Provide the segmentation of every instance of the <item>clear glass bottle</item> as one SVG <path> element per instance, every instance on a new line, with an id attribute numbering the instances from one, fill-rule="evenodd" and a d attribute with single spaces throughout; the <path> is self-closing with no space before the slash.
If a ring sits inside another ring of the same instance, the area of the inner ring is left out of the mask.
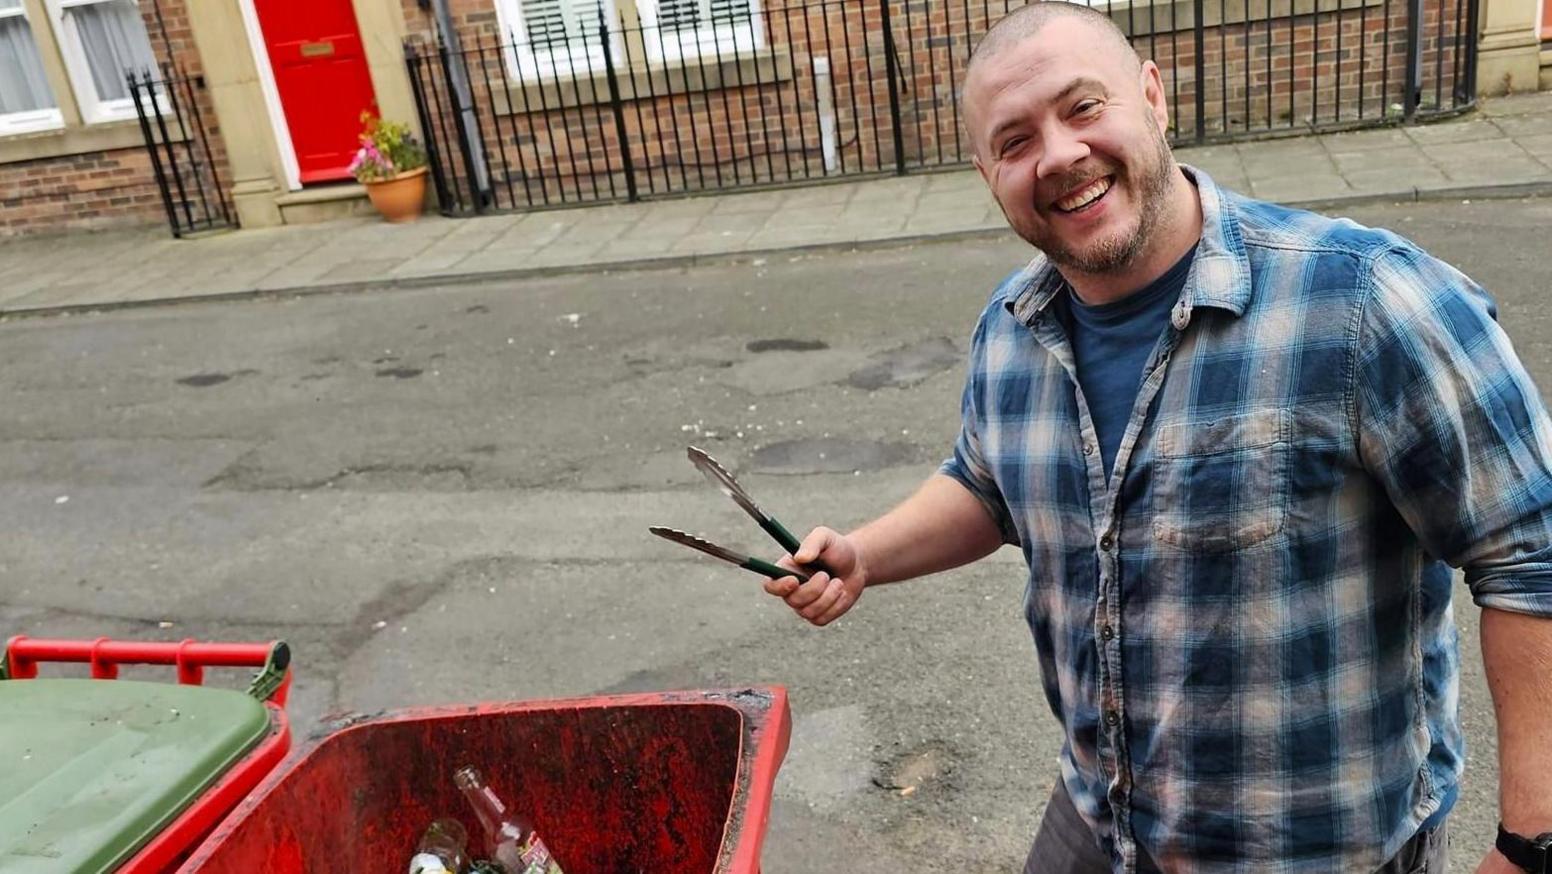
<path id="1" fill-rule="evenodd" d="M 439 818 L 430 824 L 420 840 L 416 854 L 411 860 L 408 874 L 463 874 L 467 865 L 467 831 L 459 821 L 449 818 Z"/>
<path id="2" fill-rule="evenodd" d="M 486 836 L 487 855 L 509 874 L 564 874 L 528 820 L 507 806 L 485 782 L 474 768 L 465 766 L 454 774 L 455 783 L 469 801 L 481 823 Z"/>

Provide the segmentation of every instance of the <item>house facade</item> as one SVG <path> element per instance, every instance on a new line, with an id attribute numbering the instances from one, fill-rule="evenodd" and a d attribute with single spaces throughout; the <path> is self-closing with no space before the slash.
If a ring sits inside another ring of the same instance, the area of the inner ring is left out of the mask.
<path id="1" fill-rule="evenodd" d="M 193 175 L 220 187 L 235 225 L 252 228 L 321 220 L 368 209 L 346 171 L 363 111 L 411 122 L 438 154 L 436 196 L 451 213 L 511 209 L 807 181 L 857 173 L 898 172 L 962 163 L 967 157 L 954 100 L 970 48 L 1009 0 L 444 0 L 0 0 L 0 235 L 164 223 L 178 192 L 158 180 L 146 136 L 182 144 Z M 1541 36 L 1552 36 L 1552 0 L 1134 0 L 1103 5 L 1143 54 L 1160 62 L 1170 91 L 1177 142 L 1366 123 L 1451 111 L 1473 95 L 1552 85 Z M 125 77 L 145 72 L 186 98 L 171 110 L 149 89 L 139 114 Z"/>

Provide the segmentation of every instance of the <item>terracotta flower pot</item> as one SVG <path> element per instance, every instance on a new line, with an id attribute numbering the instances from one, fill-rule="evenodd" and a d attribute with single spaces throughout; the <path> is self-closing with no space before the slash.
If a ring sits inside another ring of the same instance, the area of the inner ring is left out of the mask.
<path id="1" fill-rule="evenodd" d="M 389 179 L 364 182 L 370 201 L 387 222 L 413 222 L 422 212 L 425 194 L 427 168 L 423 166 L 412 170 L 405 171 Z"/>

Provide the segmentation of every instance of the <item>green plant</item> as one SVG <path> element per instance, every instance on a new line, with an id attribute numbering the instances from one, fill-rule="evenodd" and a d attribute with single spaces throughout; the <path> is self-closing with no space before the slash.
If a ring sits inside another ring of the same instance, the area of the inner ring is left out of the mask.
<path id="1" fill-rule="evenodd" d="M 368 112 L 362 112 L 363 130 L 359 138 L 361 145 L 348 168 L 357 180 L 363 182 L 380 181 L 426 165 L 427 157 L 424 148 L 413 136 L 407 124 L 386 121 Z"/>

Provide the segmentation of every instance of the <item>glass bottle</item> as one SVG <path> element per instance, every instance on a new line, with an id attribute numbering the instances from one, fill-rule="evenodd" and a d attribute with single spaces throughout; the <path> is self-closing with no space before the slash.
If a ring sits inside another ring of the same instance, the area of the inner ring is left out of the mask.
<path id="1" fill-rule="evenodd" d="M 459 821 L 449 818 L 439 818 L 430 824 L 421 838 L 416 854 L 411 860 L 408 874 L 462 874 L 467 864 L 467 831 Z"/>
<path id="2" fill-rule="evenodd" d="M 469 801 L 481 823 L 486 836 L 487 854 L 509 874 L 564 874 L 528 820 L 507 806 L 483 780 L 480 774 L 473 767 L 463 767 L 454 774 L 455 783 Z"/>

